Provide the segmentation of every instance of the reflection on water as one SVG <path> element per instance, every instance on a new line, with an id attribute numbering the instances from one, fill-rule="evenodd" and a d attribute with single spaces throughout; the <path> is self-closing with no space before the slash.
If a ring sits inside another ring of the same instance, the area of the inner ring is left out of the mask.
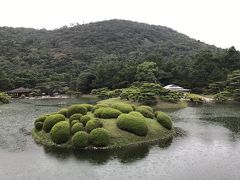
<path id="1" fill-rule="evenodd" d="M 179 137 L 150 146 L 144 146 L 112 151 L 73 151 L 43 148 L 43 147 L 34 143 L 30 134 L 33 125 L 32 121 L 41 114 L 57 111 L 60 105 L 68 105 L 74 103 L 79 103 L 93 101 L 89 99 L 56 99 L 52 100 L 19 100 L 15 101 L 11 104 L 0 106 L 0 179 L 9 180 L 41 179 L 76 180 L 82 179 L 87 180 L 98 179 L 111 180 L 134 179 L 169 180 L 176 179 L 180 180 L 191 179 L 207 179 L 216 180 L 223 179 L 238 180 L 240 176 L 240 115 L 240 105 L 212 105 L 194 106 L 179 110 L 169 112 L 173 119 L 175 126 L 180 127 L 186 131 L 186 136 Z"/>

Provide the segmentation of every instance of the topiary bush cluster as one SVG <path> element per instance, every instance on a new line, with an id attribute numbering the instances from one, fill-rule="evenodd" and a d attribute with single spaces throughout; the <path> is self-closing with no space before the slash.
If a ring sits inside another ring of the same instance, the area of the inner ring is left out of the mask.
<path id="1" fill-rule="evenodd" d="M 72 138 L 72 143 L 75 148 L 83 148 L 87 146 L 88 146 L 89 140 L 89 134 L 83 131 L 79 131 L 75 133 Z"/>
<path id="2" fill-rule="evenodd" d="M 76 122 L 78 123 L 73 124 L 71 128 L 71 134 L 74 134 L 79 131 L 84 131 L 84 125 L 82 123 Z"/>
<path id="3" fill-rule="evenodd" d="M 141 113 L 144 117 L 149 118 L 151 118 L 151 120 L 154 116 L 153 111 L 150 111 L 148 107 L 147 109 L 146 106 L 139 106 L 141 107 L 137 107 L 136 110 L 136 111 Z"/>
<path id="4" fill-rule="evenodd" d="M 106 129 L 102 128 L 97 128 L 93 130 L 92 130 L 90 134 L 90 140 L 93 145 L 98 146 L 105 146 L 109 144 L 110 138 L 109 132 Z"/>
<path id="5" fill-rule="evenodd" d="M 108 119 L 113 118 L 117 118 L 121 113 L 122 112 L 118 110 L 113 108 L 107 107 L 109 108 L 100 108 L 94 111 L 94 116 L 98 118 Z"/>
<path id="6" fill-rule="evenodd" d="M 169 130 L 172 129 L 172 121 L 170 117 L 170 115 L 169 117 L 166 113 L 159 111 L 157 112 L 156 113 L 156 118 L 159 123 L 164 127 Z"/>
<path id="7" fill-rule="evenodd" d="M 61 144 L 67 142 L 70 138 L 70 127 L 68 122 L 66 121 L 61 121 L 63 122 L 59 122 L 55 124 L 51 130 L 50 135 L 50 136 L 53 141 L 54 142 L 58 144 Z"/>
<path id="8" fill-rule="evenodd" d="M 87 132 L 90 132 L 94 129 L 102 127 L 102 123 L 97 119 L 93 119 L 89 120 L 86 124 L 85 129 L 86 127 Z"/>
<path id="9" fill-rule="evenodd" d="M 116 103 L 111 106 L 111 107 L 120 111 L 123 113 L 128 113 L 132 111 L 133 111 L 133 107 L 129 104 L 125 103 Z"/>
<path id="10" fill-rule="evenodd" d="M 86 106 L 79 104 L 75 105 L 73 105 L 69 107 L 67 113 L 67 117 L 70 117 L 74 114 L 81 113 L 79 114 L 86 115 L 88 110 L 87 110 Z"/>
<path id="11" fill-rule="evenodd" d="M 65 116 L 61 114 L 55 114 L 48 116 L 44 121 L 43 126 L 43 130 L 48 133 L 49 132 L 50 132 L 53 126 L 57 123 L 61 121 L 65 121 Z"/>

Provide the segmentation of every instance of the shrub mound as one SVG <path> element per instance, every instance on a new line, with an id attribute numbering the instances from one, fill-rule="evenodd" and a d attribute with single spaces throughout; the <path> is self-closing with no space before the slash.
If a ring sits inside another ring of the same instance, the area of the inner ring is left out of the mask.
<path id="1" fill-rule="evenodd" d="M 63 122 L 59 122 L 54 125 L 50 133 L 50 136 L 53 142 L 55 142 L 57 144 L 61 144 L 67 142 L 70 138 L 70 127 L 68 122 L 66 121 L 61 121 Z"/>
<path id="2" fill-rule="evenodd" d="M 35 124 L 35 129 L 39 131 L 42 130 L 43 124 L 42 122 L 38 122 L 36 123 Z"/>
<path id="3" fill-rule="evenodd" d="M 73 120 L 72 122 L 71 120 L 70 126 L 71 124 L 71 128 L 74 124 L 79 123 L 79 120 Z"/>
<path id="4" fill-rule="evenodd" d="M 105 119 L 116 118 L 121 114 L 121 111 L 118 110 L 113 108 L 107 107 L 109 108 L 100 108 L 94 111 L 94 116 L 96 117 Z"/>
<path id="5" fill-rule="evenodd" d="M 141 113 L 136 111 L 133 111 L 127 114 L 140 118 L 144 118 L 144 117 Z"/>
<path id="6" fill-rule="evenodd" d="M 165 113 L 160 111 L 159 111 L 157 112 L 156 113 L 156 117 L 158 122 L 164 127 L 169 130 L 172 129 L 172 121 L 170 117 Z"/>
<path id="7" fill-rule="evenodd" d="M 68 109 L 66 108 L 62 108 L 64 109 L 61 109 L 56 113 L 64 115 L 66 118 Z"/>
<path id="8" fill-rule="evenodd" d="M 43 126 L 43 130 L 48 133 L 49 132 L 50 132 L 53 126 L 57 123 L 61 121 L 65 121 L 65 116 L 61 114 L 55 114 L 48 116 L 44 121 Z"/>
<path id="9" fill-rule="evenodd" d="M 98 109 L 101 108 L 105 108 L 110 107 L 106 104 L 97 104 L 92 108 L 92 112 L 93 112 Z"/>
<path id="10" fill-rule="evenodd" d="M 130 104 L 122 103 L 116 103 L 112 105 L 112 108 L 116 109 L 122 112 L 123 113 L 128 113 L 132 111 L 133 111 L 133 109 L 131 105 Z"/>
<path id="11" fill-rule="evenodd" d="M 94 106 L 90 104 L 80 104 L 88 110 L 86 111 L 91 111 L 92 110 Z"/>
<path id="12" fill-rule="evenodd" d="M 67 117 L 71 117 L 74 113 L 75 114 L 79 113 L 83 115 L 87 114 L 87 108 L 80 104 L 76 104 L 78 105 L 73 105 L 69 107 L 67 113 Z"/>
<path id="13" fill-rule="evenodd" d="M 92 119 L 88 121 L 85 127 L 88 132 L 90 132 L 94 129 L 102 127 L 102 123 L 98 120 L 96 119 Z"/>
<path id="14" fill-rule="evenodd" d="M 89 134 L 83 131 L 79 131 L 75 133 L 72 138 L 72 143 L 75 148 L 82 148 L 87 146 L 88 144 L 89 138 Z"/>
<path id="15" fill-rule="evenodd" d="M 97 128 L 93 130 L 92 130 L 90 134 L 90 142 L 95 146 L 106 146 L 108 145 L 110 141 L 110 137 L 109 133 L 106 129 L 102 128 Z"/>
<path id="16" fill-rule="evenodd" d="M 81 117 L 80 122 L 85 126 L 87 123 L 91 118 L 90 116 L 86 115 L 85 115 Z"/>
<path id="17" fill-rule="evenodd" d="M 140 116 L 138 117 L 133 115 L 127 114 L 121 114 L 117 119 L 117 125 L 120 129 L 125 130 L 129 132 L 133 133 L 139 136 L 146 136 L 148 132 L 148 127 L 146 122 L 144 118 L 140 118 Z"/>
<path id="18" fill-rule="evenodd" d="M 141 107 L 136 108 L 136 111 L 141 113 L 144 117 L 149 118 L 151 118 L 151 120 L 154 116 L 153 112 L 149 111 L 148 108 L 143 107 L 139 106 Z"/>
<path id="19" fill-rule="evenodd" d="M 74 134 L 79 131 L 83 131 L 84 129 L 84 128 L 83 124 L 78 122 L 79 123 L 75 123 L 71 128 L 71 133 Z"/>
<path id="20" fill-rule="evenodd" d="M 45 115 L 41 116 L 35 120 L 34 124 L 39 123 L 37 122 L 42 122 L 43 123 L 48 116 L 49 115 Z"/>
<path id="21" fill-rule="evenodd" d="M 75 113 L 77 114 L 73 114 L 69 119 L 70 124 L 73 120 L 80 120 L 83 115 L 79 113 Z"/>
<path id="22" fill-rule="evenodd" d="M 153 107 L 147 106 L 141 105 L 143 106 L 139 106 L 146 109 L 153 113 L 154 112 L 152 108 Z"/>

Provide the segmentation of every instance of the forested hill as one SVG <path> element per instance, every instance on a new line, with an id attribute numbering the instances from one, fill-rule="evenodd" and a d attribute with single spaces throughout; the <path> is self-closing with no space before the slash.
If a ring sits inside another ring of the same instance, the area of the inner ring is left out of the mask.
<path id="1" fill-rule="evenodd" d="M 224 51 L 215 47 L 190 38 L 167 27 L 150 25 L 146 24 L 123 20 L 110 20 L 82 25 L 76 25 L 72 27 L 64 27 L 50 31 L 44 29 L 40 30 L 25 28 L 20 28 L 0 27 L 0 90 L 6 90 L 22 86 L 25 87 L 49 88 L 68 87 L 77 90 L 79 84 L 83 85 L 82 79 L 88 83 L 88 89 L 106 86 L 110 88 L 125 87 L 134 81 L 134 75 L 137 65 L 145 61 L 152 61 L 156 62 L 162 75 L 159 81 L 163 80 L 165 84 L 173 80 L 173 75 L 169 73 L 174 69 L 165 63 L 178 62 L 190 63 L 200 51 L 207 50 L 214 53 Z M 187 83 L 183 80 L 182 85 Z M 179 82 L 176 78 L 174 81 Z"/>

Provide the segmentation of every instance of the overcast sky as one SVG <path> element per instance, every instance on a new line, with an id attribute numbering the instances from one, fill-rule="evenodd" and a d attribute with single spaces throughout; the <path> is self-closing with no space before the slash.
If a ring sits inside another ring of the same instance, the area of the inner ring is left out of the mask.
<path id="1" fill-rule="evenodd" d="M 221 47 L 226 48 L 233 45 L 240 51 L 240 0 L 117 0 L 119 1 L 113 0 L 0 0 L 0 26 L 27 27 L 53 29 L 72 23 L 85 23 L 111 19 L 123 19 L 130 20 L 152 24 L 167 26 L 198 40 Z"/>

